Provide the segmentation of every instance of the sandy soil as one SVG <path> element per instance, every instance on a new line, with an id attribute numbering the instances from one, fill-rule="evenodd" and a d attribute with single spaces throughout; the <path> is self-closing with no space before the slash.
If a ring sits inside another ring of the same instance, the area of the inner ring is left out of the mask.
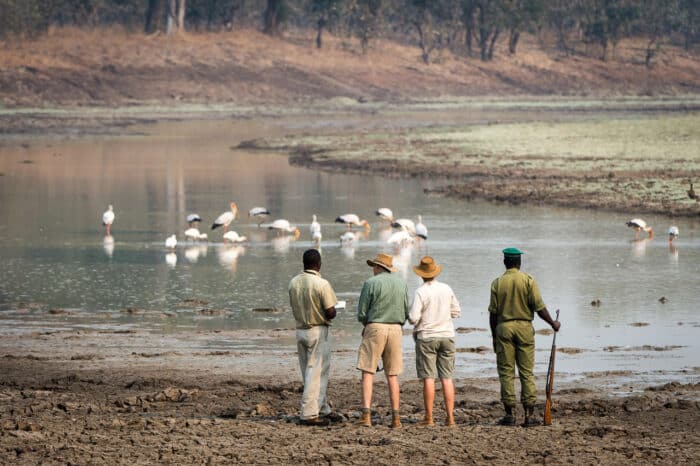
<path id="1" fill-rule="evenodd" d="M 254 464 L 481 464 L 485 463 L 692 464 L 700 461 L 700 401 L 700 384 L 672 383 L 655 387 L 642 387 L 628 380 L 625 385 L 626 395 L 599 389 L 621 374 L 596 372 L 578 381 L 560 382 L 554 391 L 554 425 L 529 429 L 501 427 L 494 424 L 501 414 L 496 377 L 456 380 L 456 428 L 421 428 L 415 424 L 423 417 L 421 384 L 407 373 L 402 380 L 402 429 L 388 429 L 390 411 L 385 383 L 379 379 L 375 386 L 374 428 L 354 427 L 360 401 L 359 377 L 353 367 L 355 352 L 335 351 L 329 392 L 333 408 L 344 419 L 327 427 L 306 427 L 298 424 L 298 409 L 301 386 L 294 352 L 273 355 L 236 352 L 149 352 L 125 354 L 119 344 L 129 346 L 132 334 L 116 332 L 106 335 L 70 331 L 5 338 L 0 351 L 0 464 L 134 464 L 138 463 L 217 464 L 239 463 Z M 444 420 L 438 391 L 437 420 Z M 408 365 L 413 355 L 404 354 Z"/>

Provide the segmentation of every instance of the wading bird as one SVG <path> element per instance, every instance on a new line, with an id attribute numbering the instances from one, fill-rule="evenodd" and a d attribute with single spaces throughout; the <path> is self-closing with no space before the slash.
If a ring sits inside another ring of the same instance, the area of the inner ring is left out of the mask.
<path id="1" fill-rule="evenodd" d="M 391 209 L 387 208 L 380 208 L 376 210 L 376 214 L 381 220 L 386 221 L 390 223 L 393 221 L 393 213 Z"/>
<path id="2" fill-rule="evenodd" d="M 268 227 L 268 229 L 277 231 L 278 235 L 285 233 L 293 233 L 295 239 L 299 237 L 300 233 L 299 229 L 295 226 L 291 225 L 289 221 L 285 219 L 277 219 L 271 223 Z"/>
<path id="3" fill-rule="evenodd" d="M 356 214 L 345 214 L 337 217 L 335 220 L 336 223 L 342 223 L 346 225 L 349 229 L 353 226 L 363 226 L 369 232 L 371 228 L 369 223 L 365 219 L 360 220 Z"/>
<path id="4" fill-rule="evenodd" d="M 106 230 L 106 234 L 108 237 L 111 233 L 111 226 L 114 222 L 115 216 L 111 203 L 108 207 L 107 211 L 103 212 L 102 221 L 103 226 L 105 226 Z"/>
<path id="5" fill-rule="evenodd" d="M 236 243 L 240 243 L 246 241 L 248 237 L 239 235 L 237 232 L 233 231 L 227 231 L 223 236 L 224 243 L 225 242 Z"/>
<path id="6" fill-rule="evenodd" d="M 207 235 L 206 234 L 202 234 L 197 228 L 193 227 L 192 227 L 184 231 L 185 240 L 193 241 L 193 242 L 207 239 Z"/>
<path id="7" fill-rule="evenodd" d="M 412 220 L 405 218 L 401 218 L 392 222 L 391 226 L 394 228 L 401 229 L 405 230 L 412 235 L 416 235 L 416 228 L 414 223 Z"/>
<path id="8" fill-rule="evenodd" d="M 165 239 L 165 247 L 169 249 L 175 249 L 177 242 L 176 235 L 174 234 Z"/>
<path id="9" fill-rule="evenodd" d="M 425 240 L 429 239 L 428 238 L 428 230 L 426 226 L 422 222 L 422 216 L 418 214 L 418 222 L 415 226 L 415 232 L 416 236 Z"/>
<path id="10" fill-rule="evenodd" d="M 310 231 L 312 238 L 313 241 L 317 243 L 317 244 L 321 242 L 322 237 L 321 228 L 320 224 L 317 221 L 317 216 L 314 214 L 312 217 L 312 221 L 310 225 Z"/>
<path id="11" fill-rule="evenodd" d="M 220 226 L 224 226 L 224 231 L 227 231 L 228 225 L 236 218 L 238 214 L 238 210 L 237 206 L 235 202 L 231 202 L 230 206 L 231 210 L 223 213 L 216 218 L 211 227 L 212 231 Z"/>
<path id="12" fill-rule="evenodd" d="M 188 224 L 189 227 L 192 228 L 195 226 L 195 223 L 201 223 L 202 219 L 199 215 L 195 213 L 190 213 L 192 214 L 187 215 L 186 220 Z"/>
<path id="13" fill-rule="evenodd" d="M 635 230 L 635 238 L 639 240 L 639 234 L 641 230 L 647 233 L 649 238 L 653 238 L 653 229 L 649 226 L 647 224 L 644 220 L 638 218 L 634 218 L 625 223 L 627 226 Z"/>
<path id="14" fill-rule="evenodd" d="M 249 222 L 251 217 L 257 219 L 258 228 L 270 214 L 269 210 L 264 207 L 253 207 L 248 211 L 248 216 Z"/>
<path id="15" fill-rule="evenodd" d="M 675 239 L 679 237 L 679 228 L 676 226 L 670 226 L 668 231 L 669 239 L 669 243 L 672 243 Z"/>

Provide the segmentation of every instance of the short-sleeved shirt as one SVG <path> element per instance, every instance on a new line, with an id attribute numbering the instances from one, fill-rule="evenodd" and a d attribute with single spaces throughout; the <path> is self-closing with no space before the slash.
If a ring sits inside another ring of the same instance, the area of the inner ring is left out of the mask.
<path id="1" fill-rule="evenodd" d="M 407 285 L 400 277 L 392 273 L 382 272 L 365 281 L 360 296 L 358 306 L 358 321 L 364 324 L 372 323 L 403 324 L 407 320 L 409 306 Z"/>
<path id="2" fill-rule="evenodd" d="M 436 280 L 432 280 L 423 283 L 416 291 L 409 315 L 409 320 L 415 327 L 418 339 L 441 338 L 452 338 L 455 334 L 452 319 L 459 317 L 461 312 L 459 302 L 450 286 Z"/>
<path id="3" fill-rule="evenodd" d="M 335 306 L 337 302 L 336 296 L 329 282 L 321 277 L 319 273 L 314 270 L 304 270 L 304 272 L 296 276 L 290 281 L 288 289 L 289 293 L 290 303 L 296 323 L 296 328 L 301 329 L 306 329 L 320 325 L 330 325 L 330 321 L 325 318 L 325 310 Z"/>
<path id="4" fill-rule="evenodd" d="M 533 277 L 515 268 L 510 268 L 502 275 L 494 280 L 491 285 L 489 312 L 498 315 L 498 323 L 513 320 L 525 320 L 532 321 L 536 312 L 542 311 L 546 308 L 537 285 Z"/>

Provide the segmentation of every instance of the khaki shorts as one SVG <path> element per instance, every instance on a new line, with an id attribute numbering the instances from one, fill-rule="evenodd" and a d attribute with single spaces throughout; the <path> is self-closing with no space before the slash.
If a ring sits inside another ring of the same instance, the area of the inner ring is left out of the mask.
<path id="1" fill-rule="evenodd" d="M 368 323 L 364 328 L 362 341 L 358 353 L 358 358 L 357 369 L 365 372 L 375 374 L 380 356 L 382 358 L 384 370 L 388 376 L 398 375 L 403 371 L 402 356 L 402 339 L 403 333 L 401 324 Z"/>
<path id="2" fill-rule="evenodd" d="M 423 340 L 420 339 L 416 340 L 416 367 L 418 378 L 425 379 L 434 379 L 439 377 L 441 379 L 451 379 L 454 370 L 455 356 L 455 344 L 453 338 L 431 338 Z"/>

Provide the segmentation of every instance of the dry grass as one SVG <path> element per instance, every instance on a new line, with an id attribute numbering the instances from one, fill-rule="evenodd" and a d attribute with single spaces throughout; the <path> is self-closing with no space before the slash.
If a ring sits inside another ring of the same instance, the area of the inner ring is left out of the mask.
<path id="1" fill-rule="evenodd" d="M 694 93 L 700 90 L 700 59 L 674 48 L 665 48 L 656 67 L 648 70 L 642 63 L 642 44 L 632 41 L 622 42 L 617 49 L 615 60 L 605 63 L 593 57 L 563 56 L 555 52 L 542 50 L 534 38 L 525 36 L 516 56 L 511 56 L 501 48 L 497 48 L 495 61 L 486 63 L 443 51 L 435 56 L 436 63 L 427 66 L 421 63 L 419 48 L 386 40 L 375 41 L 366 55 L 361 54 L 358 42 L 354 39 L 327 35 L 322 50 L 315 49 L 312 31 L 291 33 L 284 39 L 270 37 L 252 29 L 243 29 L 228 33 L 206 33 L 148 36 L 115 28 L 95 30 L 65 28 L 51 30 L 48 35 L 36 40 L 17 43 L 4 42 L 0 47 L 0 102 L 10 105 L 84 104 L 179 100 L 198 102 L 277 103 L 345 96 L 398 101 L 456 96 L 509 95 L 645 95 Z"/>

